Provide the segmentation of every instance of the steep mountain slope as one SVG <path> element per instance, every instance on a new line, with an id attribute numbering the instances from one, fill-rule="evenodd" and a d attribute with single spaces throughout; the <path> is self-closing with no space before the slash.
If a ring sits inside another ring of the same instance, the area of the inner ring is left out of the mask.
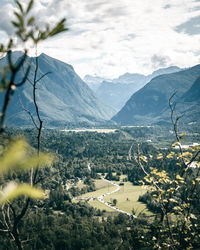
<path id="1" fill-rule="evenodd" d="M 147 76 L 140 74 L 133 74 L 127 73 L 123 75 L 118 78 L 111 81 L 103 81 L 100 85 L 98 89 L 96 90 L 96 94 L 99 98 L 101 100 L 106 104 L 112 107 L 118 111 L 123 107 L 126 102 L 132 95 L 133 94 L 140 89 L 148 82 L 153 78 L 159 75 L 173 73 L 181 70 L 177 67 L 174 66 L 172 67 L 160 69 Z"/>
<path id="2" fill-rule="evenodd" d="M 169 122 L 170 112 L 168 102 L 171 95 L 176 92 L 175 100 L 177 104 L 176 107 L 176 113 L 181 114 L 184 112 L 188 96 L 193 96 L 193 94 L 199 86 L 199 80 L 193 85 L 195 81 L 200 75 L 200 64 L 191 68 L 178 72 L 170 74 L 162 75 L 154 78 L 140 90 L 134 94 L 130 98 L 125 105 L 112 119 L 117 122 L 124 125 L 139 125 L 160 124 L 164 124 Z M 184 121 L 193 122 L 193 116 L 191 116 Z M 190 116 L 191 112 L 188 115 Z"/>
<path id="3" fill-rule="evenodd" d="M 37 91 L 37 100 L 42 119 L 43 119 L 46 126 L 64 126 L 68 124 L 94 124 L 104 122 L 110 118 L 113 114 L 113 110 L 100 102 L 91 90 L 81 79 L 75 72 L 72 66 L 50 57 L 44 54 L 41 54 L 38 59 L 39 64 L 38 77 L 39 78 L 46 73 L 49 72 L 38 84 Z M 22 105 L 32 113 L 34 114 L 35 111 L 32 100 L 32 86 L 27 80 L 24 85 L 16 90 L 18 90 L 13 97 L 8 109 L 7 118 L 7 125 L 15 125 L 22 126 L 31 124 L 30 119 L 26 112 L 22 109 Z M 26 64 L 31 63 L 31 71 L 28 78 L 33 82 L 35 65 L 35 58 L 28 58 Z M 23 72 L 20 71 L 17 76 L 16 83 L 23 76 Z M 4 63 L 5 65 L 6 58 L 3 58 L 0 62 L 1 67 Z M 19 53 L 13 52 L 14 57 L 18 57 Z M 0 97 L 2 105 L 2 97 Z"/>
<path id="4" fill-rule="evenodd" d="M 200 103 L 200 77 L 198 77 L 192 86 L 182 97 L 182 101 L 185 102 L 193 102 Z"/>
<path id="5" fill-rule="evenodd" d="M 200 122 L 200 76 L 194 83 L 190 89 L 180 98 L 178 105 L 178 109 L 180 114 L 183 115 L 183 121 L 190 123 L 190 122 L 195 123 Z"/>

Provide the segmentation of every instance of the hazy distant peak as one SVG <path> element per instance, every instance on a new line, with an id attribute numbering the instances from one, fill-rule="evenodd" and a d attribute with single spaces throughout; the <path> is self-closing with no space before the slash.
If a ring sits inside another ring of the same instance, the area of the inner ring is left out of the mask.
<path id="1" fill-rule="evenodd" d="M 117 122 L 124 125 L 141 125 L 158 124 L 162 121 L 163 122 L 169 122 L 170 113 L 169 106 L 168 102 L 171 95 L 176 91 L 177 93 L 174 99 L 178 104 L 176 107 L 176 113 L 182 114 L 186 113 L 187 115 L 186 121 L 190 122 L 199 120 L 199 101 L 200 93 L 199 89 L 200 79 L 200 64 L 193 67 L 183 70 L 182 70 L 177 67 L 169 67 L 170 73 L 164 68 L 164 74 L 158 76 L 155 75 L 161 72 L 163 73 L 162 69 L 156 72 L 154 76 L 153 78 L 151 74 L 151 80 L 142 88 L 131 96 L 124 106 L 112 119 Z M 187 100 L 187 104 L 185 103 Z"/>
<path id="2" fill-rule="evenodd" d="M 136 76 L 134 77 L 140 76 L 144 76 L 142 74 L 136 73 L 132 73 L 126 72 L 126 73 L 118 77 L 118 79 L 125 77 L 128 77 L 133 76 L 131 77 Z"/>
<path id="3" fill-rule="evenodd" d="M 182 69 L 176 66 L 170 66 L 166 68 L 161 68 L 157 70 L 156 70 L 151 74 L 153 75 L 157 75 L 155 76 L 163 74 L 168 74 L 169 73 L 170 74 L 174 72 L 174 73 L 181 70 Z"/>

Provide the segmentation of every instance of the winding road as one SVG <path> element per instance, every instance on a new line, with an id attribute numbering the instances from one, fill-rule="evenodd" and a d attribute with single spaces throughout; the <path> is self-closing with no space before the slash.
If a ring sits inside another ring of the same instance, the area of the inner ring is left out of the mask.
<path id="1" fill-rule="evenodd" d="M 110 181 L 106 179 L 103 178 L 101 179 L 107 182 L 108 182 L 116 187 L 116 189 L 114 191 L 106 193 L 103 194 L 98 197 L 97 196 L 98 201 L 111 208 L 120 213 L 122 213 L 132 217 L 137 218 L 137 216 L 131 214 L 125 211 L 119 209 L 111 205 L 103 200 L 104 197 L 108 195 L 112 194 L 120 190 L 120 186 L 117 184 Z"/>

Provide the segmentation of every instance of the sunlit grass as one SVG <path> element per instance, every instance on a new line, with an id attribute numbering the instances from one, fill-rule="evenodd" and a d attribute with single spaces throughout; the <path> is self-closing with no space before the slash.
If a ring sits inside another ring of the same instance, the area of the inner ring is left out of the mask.
<path id="1" fill-rule="evenodd" d="M 138 201 L 139 196 L 144 194 L 145 192 L 146 194 L 146 189 L 140 186 L 135 186 L 131 184 L 133 183 L 128 182 L 124 182 L 124 186 L 120 186 L 120 190 L 112 194 L 108 195 L 104 197 L 104 201 L 112 203 L 113 199 L 116 199 L 117 201 L 116 207 L 120 209 L 129 213 L 133 213 L 132 212 L 133 209 L 137 215 L 142 212 L 146 213 L 148 215 L 152 214 L 147 210 L 146 205 Z M 96 191 L 87 193 L 80 196 L 80 199 L 88 200 L 89 204 L 98 209 L 103 210 L 110 211 L 108 212 L 114 211 L 113 209 L 108 207 L 102 203 L 97 200 L 97 197 L 101 196 L 103 194 L 114 191 L 116 187 L 106 181 L 101 179 L 102 180 L 95 180 L 95 184 L 97 189 Z M 120 179 L 121 180 L 127 176 L 123 175 Z M 121 182 L 121 181 L 117 182 L 114 182 L 118 184 Z"/>
<path id="2" fill-rule="evenodd" d="M 96 191 L 87 193 L 82 195 L 81 197 L 84 198 L 96 198 L 105 193 L 107 193 L 115 190 L 116 188 L 114 186 L 106 185 L 108 186 L 97 190 Z"/>
<path id="3" fill-rule="evenodd" d="M 97 200 L 92 200 L 94 201 L 89 201 L 89 204 L 95 208 L 97 209 L 109 211 L 107 212 L 113 212 L 114 210 L 112 208 L 108 207 L 102 203 Z"/>
<path id="4" fill-rule="evenodd" d="M 134 186 L 129 182 L 125 182 L 123 187 L 122 185 L 120 189 L 118 192 L 117 192 L 107 196 L 103 199 L 107 202 L 112 202 L 113 199 L 116 199 L 117 201 L 116 207 L 120 209 L 129 213 L 132 213 L 132 209 L 133 211 L 133 208 L 137 215 L 141 212 L 143 212 L 147 214 L 149 214 L 151 213 L 147 210 L 146 205 L 138 201 L 139 196 L 144 194 L 146 191 L 143 187 L 139 186 Z"/>

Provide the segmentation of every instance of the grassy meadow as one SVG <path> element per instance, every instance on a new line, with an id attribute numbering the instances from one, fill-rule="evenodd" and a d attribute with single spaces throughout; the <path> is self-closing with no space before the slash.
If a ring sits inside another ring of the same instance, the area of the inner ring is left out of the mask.
<path id="1" fill-rule="evenodd" d="M 125 182 L 124 185 L 125 186 L 119 186 L 121 187 L 119 191 L 110 195 L 106 196 L 105 196 L 104 200 L 109 203 L 109 202 L 112 204 L 113 199 L 116 199 L 117 201 L 116 207 L 120 209 L 129 213 L 132 213 L 132 210 L 134 210 L 137 216 L 140 212 L 146 212 L 144 213 L 149 214 L 149 212 L 146 208 L 146 205 L 138 201 L 139 196 L 145 193 L 146 191 L 147 190 L 140 186 L 136 186 L 132 185 L 133 184 L 129 182 Z"/>
<path id="2" fill-rule="evenodd" d="M 120 190 L 112 194 L 104 196 L 104 201 L 108 202 L 108 203 L 112 204 L 114 198 L 115 200 L 116 198 L 117 202 L 116 207 L 120 209 L 129 213 L 132 213 L 132 210 L 134 210 L 136 215 L 137 215 L 141 212 L 143 212 L 149 215 L 151 214 L 147 209 L 145 204 L 142 203 L 137 201 L 140 195 L 144 194 L 147 190 L 141 186 L 135 186 L 131 184 L 133 183 L 127 182 L 123 182 L 123 185 L 120 186 Z M 114 191 L 116 187 L 106 181 L 101 179 L 102 180 L 95 180 L 96 191 L 87 193 L 80 196 L 80 199 L 88 200 L 89 204 L 96 208 L 101 210 L 105 210 L 109 212 L 114 212 L 116 211 L 109 207 L 98 201 L 97 197 L 98 197 L 103 194 Z M 122 182 L 123 181 L 112 181 L 117 184 L 122 183 Z M 127 176 L 121 176 L 121 180 Z"/>

